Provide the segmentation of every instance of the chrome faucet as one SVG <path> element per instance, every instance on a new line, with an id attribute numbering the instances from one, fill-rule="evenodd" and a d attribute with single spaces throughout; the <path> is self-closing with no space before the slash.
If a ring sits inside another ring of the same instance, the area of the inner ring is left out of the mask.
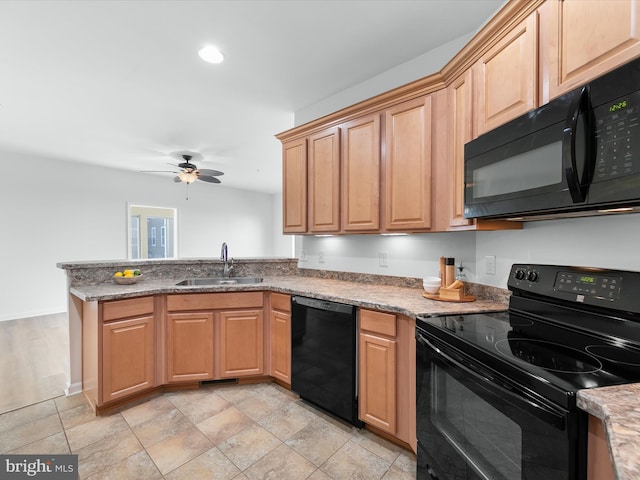
<path id="1" fill-rule="evenodd" d="M 223 242 L 221 248 L 220 260 L 224 261 L 223 277 L 229 277 L 233 269 L 234 269 L 233 264 L 233 258 L 229 262 L 228 255 L 228 248 L 226 242 Z"/>

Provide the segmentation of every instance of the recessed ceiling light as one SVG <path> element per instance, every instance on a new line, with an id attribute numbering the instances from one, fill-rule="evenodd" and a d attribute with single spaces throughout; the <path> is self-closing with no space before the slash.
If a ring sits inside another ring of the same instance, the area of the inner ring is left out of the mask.
<path id="1" fill-rule="evenodd" d="M 199 50 L 198 54 L 205 62 L 217 64 L 220 63 L 225 59 L 222 53 L 216 46 L 208 45 Z"/>

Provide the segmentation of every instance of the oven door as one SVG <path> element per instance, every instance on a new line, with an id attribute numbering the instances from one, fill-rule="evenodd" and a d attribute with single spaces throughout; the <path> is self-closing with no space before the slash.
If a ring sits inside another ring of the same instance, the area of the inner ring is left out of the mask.
<path id="1" fill-rule="evenodd" d="M 425 331 L 417 329 L 417 400 L 418 480 L 525 480 L 581 480 L 585 478 L 586 458 L 586 414 L 577 412 L 571 412 L 545 402 L 486 367 L 475 364 L 471 358 L 453 348 L 447 348 Z"/>

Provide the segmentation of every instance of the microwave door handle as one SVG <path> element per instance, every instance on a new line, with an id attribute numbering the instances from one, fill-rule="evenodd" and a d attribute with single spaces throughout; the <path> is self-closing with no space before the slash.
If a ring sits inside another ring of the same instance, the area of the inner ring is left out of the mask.
<path id="1" fill-rule="evenodd" d="M 578 169 L 576 154 L 577 130 L 579 120 L 582 114 L 587 118 L 588 113 L 589 98 L 588 89 L 584 86 L 580 92 L 573 100 L 570 106 L 568 115 L 563 133 L 562 150 L 562 159 L 564 172 L 571 197 L 574 203 L 584 202 L 586 199 L 587 187 L 581 185 Z M 589 135 L 585 135 L 585 142 L 588 142 Z M 585 171 L 589 168 L 585 163 L 584 167 Z M 587 149 L 584 154 L 588 157 Z M 585 145 L 585 150 L 589 146 Z M 587 162 L 587 157 L 583 161 Z"/>
<path id="2" fill-rule="evenodd" d="M 476 382 L 489 387 L 490 391 L 498 391 L 503 397 L 510 398 L 522 407 L 522 406 L 536 417 L 561 430 L 565 430 L 565 418 L 563 414 L 541 403 L 537 403 L 513 392 L 495 382 L 481 373 L 474 370 L 468 366 L 464 365 L 447 354 L 422 335 L 416 335 L 417 342 L 428 348 L 452 365 L 474 378 Z"/>

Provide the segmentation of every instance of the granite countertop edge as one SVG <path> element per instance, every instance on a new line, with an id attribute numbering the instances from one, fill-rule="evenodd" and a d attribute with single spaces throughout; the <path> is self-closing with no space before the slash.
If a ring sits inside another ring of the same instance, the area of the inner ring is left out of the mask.
<path id="1" fill-rule="evenodd" d="M 640 478 L 640 451 L 638 447 L 640 443 L 640 403 L 638 399 L 640 395 L 640 384 L 626 384 L 590 389 L 580 390 L 577 395 L 577 406 L 583 410 L 603 421 L 608 443 L 610 456 L 616 480 L 634 480 Z"/>
<path id="2" fill-rule="evenodd" d="M 422 289 L 397 286 L 379 285 L 331 279 L 294 275 L 263 277 L 262 283 L 248 284 L 192 286 L 180 286 L 174 285 L 182 279 L 143 279 L 132 285 L 118 285 L 113 282 L 71 286 L 68 292 L 84 301 L 106 301 L 160 294 L 211 293 L 251 291 L 270 291 L 294 295 L 299 295 L 395 313 L 411 317 L 485 312 L 494 311 L 503 311 L 507 309 L 507 301 L 501 298 L 479 298 L 473 302 L 444 302 L 424 298 Z"/>

